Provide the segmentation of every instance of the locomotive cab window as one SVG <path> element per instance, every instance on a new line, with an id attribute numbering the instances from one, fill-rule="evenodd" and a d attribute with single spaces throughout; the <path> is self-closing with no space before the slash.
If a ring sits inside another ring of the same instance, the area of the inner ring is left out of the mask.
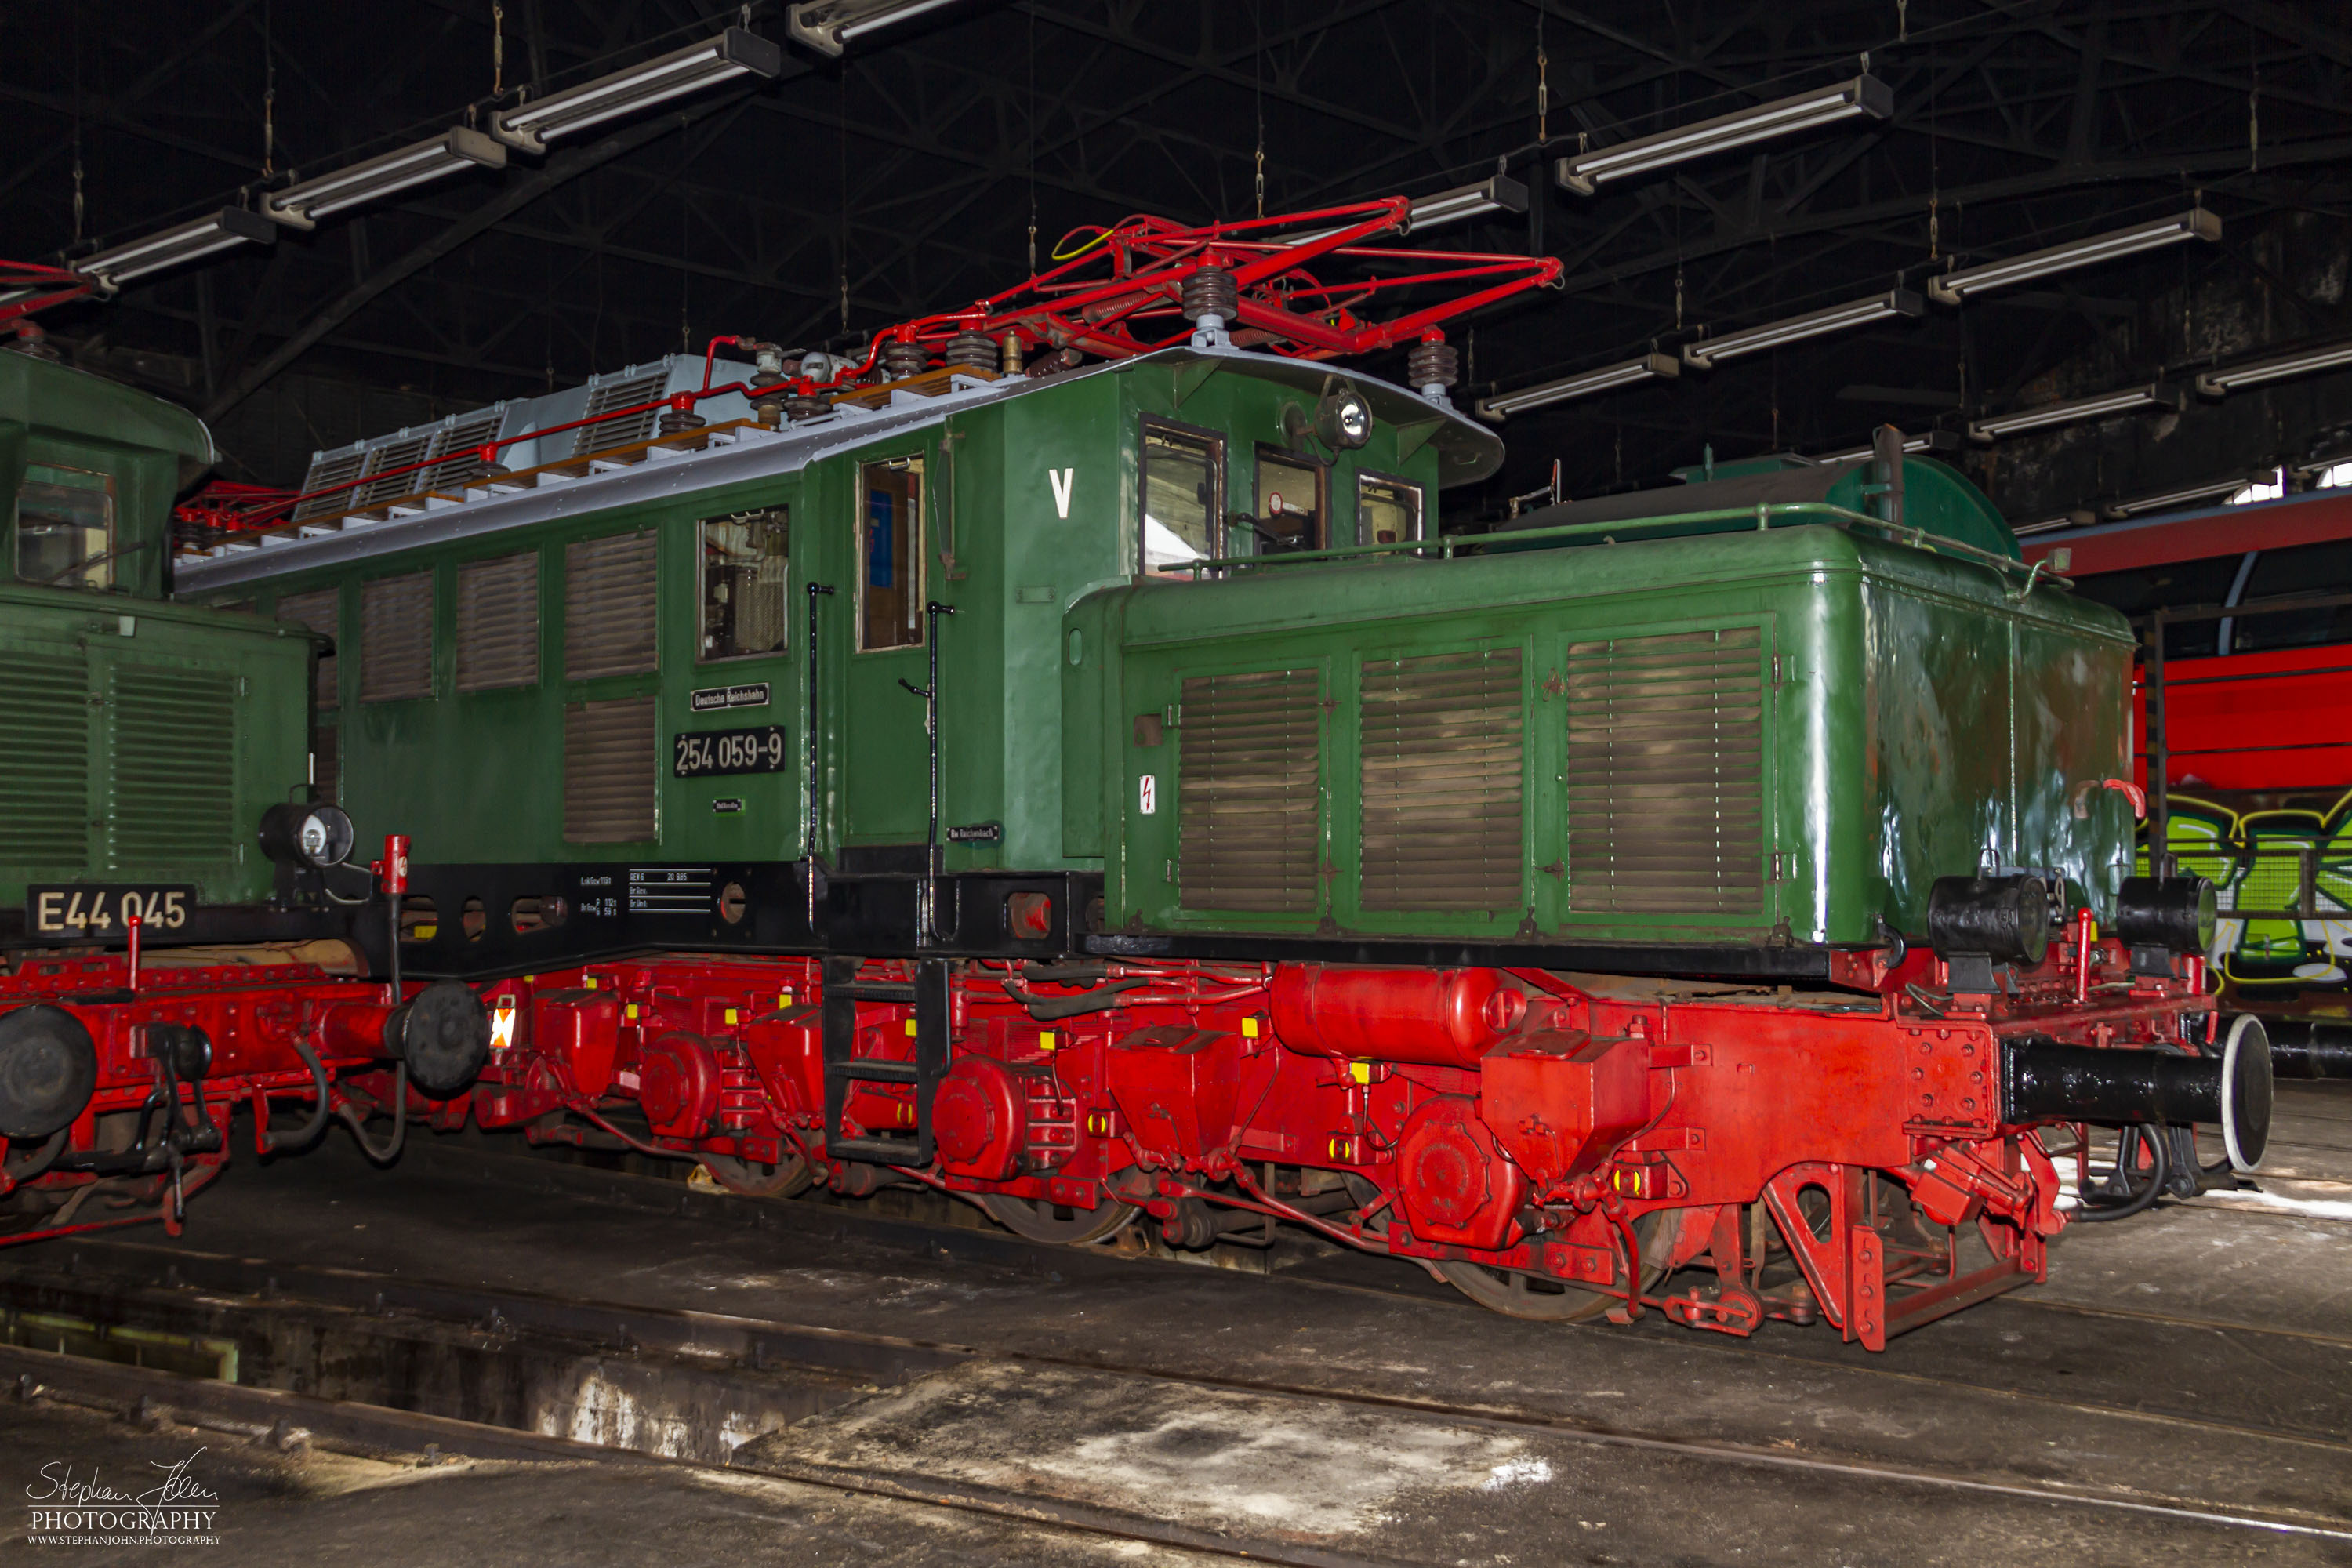
<path id="1" fill-rule="evenodd" d="M 1147 421 L 1142 429 L 1139 479 L 1141 572 L 1152 575 L 1191 576 L 1182 568 L 1192 563 L 1221 554 L 1218 536 L 1223 492 L 1223 440 L 1213 435 L 1181 429 Z"/>
<path id="2" fill-rule="evenodd" d="M 1423 538 L 1423 495 L 1421 487 L 1412 482 L 1367 472 L 1359 476 L 1357 510 L 1358 545 L 1376 545 L 1414 542 Z"/>
<path id="3" fill-rule="evenodd" d="M 16 500 L 16 576 L 24 584 L 107 590 L 116 584 L 113 542 L 116 506 L 111 476 L 77 468 L 35 463 L 28 465 Z"/>
<path id="4" fill-rule="evenodd" d="M 1260 447 L 1257 459 L 1255 527 L 1257 553 L 1265 554 L 1321 550 L 1328 546 L 1326 494 L 1328 474 L 1324 468 L 1281 449 Z"/>
<path id="5" fill-rule="evenodd" d="M 698 658 L 709 661 L 776 654 L 787 650 L 789 531 L 787 508 L 776 507 L 702 520 L 700 526 L 701 626 Z"/>
<path id="6" fill-rule="evenodd" d="M 904 458 L 865 464 L 860 468 L 858 529 L 859 648 L 863 652 L 918 646 L 923 642 L 923 567 L 919 510 L 922 500 L 922 459 Z"/>

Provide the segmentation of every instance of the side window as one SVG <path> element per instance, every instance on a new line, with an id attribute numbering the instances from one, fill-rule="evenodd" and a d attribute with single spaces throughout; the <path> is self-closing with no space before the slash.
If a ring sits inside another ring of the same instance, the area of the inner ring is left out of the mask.
<path id="1" fill-rule="evenodd" d="M 778 653 L 788 650 L 789 509 L 776 507 L 702 520 L 700 526 L 701 631 L 698 658 L 709 661 Z"/>
<path id="2" fill-rule="evenodd" d="M 1214 436 L 1181 431 L 1148 422 L 1143 426 L 1140 447 L 1141 571 L 1148 574 L 1190 576 L 1179 569 L 1191 562 L 1220 556 L 1223 442 Z"/>
<path id="3" fill-rule="evenodd" d="M 922 609 L 924 568 L 919 516 L 923 468 L 919 457 L 865 464 L 860 468 L 858 535 L 859 649 L 866 651 L 920 646 L 923 638 Z"/>
<path id="4" fill-rule="evenodd" d="M 115 585 L 113 538 L 116 508 L 113 480 L 110 475 L 76 468 L 35 463 L 28 466 L 16 500 L 16 579 L 26 584 L 105 590 Z"/>
<path id="5" fill-rule="evenodd" d="M 1321 467 L 1278 449 L 1258 448 L 1255 522 L 1258 553 L 1271 553 L 1319 550 L 1328 547 L 1325 491 L 1328 472 Z"/>
<path id="6" fill-rule="evenodd" d="M 1375 474 L 1362 474 L 1358 477 L 1357 543 L 1362 545 L 1390 544 L 1418 541 L 1423 537 L 1423 496 L 1420 485 Z"/>

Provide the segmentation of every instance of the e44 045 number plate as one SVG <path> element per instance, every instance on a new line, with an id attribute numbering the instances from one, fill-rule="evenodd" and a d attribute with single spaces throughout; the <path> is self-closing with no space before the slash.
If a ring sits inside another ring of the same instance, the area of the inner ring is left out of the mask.
<path id="1" fill-rule="evenodd" d="M 83 884 L 30 886 L 26 893 L 29 929 L 36 935 L 105 936 L 120 932 L 129 918 L 139 918 L 144 929 L 170 932 L 184 926 L 197 898 L 193 885 Z"/>

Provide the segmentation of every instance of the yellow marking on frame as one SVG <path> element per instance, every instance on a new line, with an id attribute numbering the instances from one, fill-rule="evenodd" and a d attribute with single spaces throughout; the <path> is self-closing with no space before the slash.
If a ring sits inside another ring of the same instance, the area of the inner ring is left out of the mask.
<path id="1" fill-rule="evenodd" d="M 1260 1027 L 1258 1020 L 1253 1016 L 1244 1018 L 1242 1022 L 1242 1034 L 1246 1038 L 1255 1039 L 1259 1037 Z"/>

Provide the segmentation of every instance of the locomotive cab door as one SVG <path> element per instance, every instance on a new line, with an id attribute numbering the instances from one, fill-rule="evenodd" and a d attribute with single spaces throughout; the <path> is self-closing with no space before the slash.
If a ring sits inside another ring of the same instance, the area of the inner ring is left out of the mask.
<path id="1" fill-rule="evenodd" d="M 927 566 L 925 458 L 914 454 L 868 461 L 858 466 L 851 522 L 854 590 L 848 596 L 849 646 L 843 710 L 834 727 L 842 745 L 842 843 L 852 846 L 920 845 L 928 835 L 928 745 L 923 699 L 908 690 L 928 685 Z"/>

